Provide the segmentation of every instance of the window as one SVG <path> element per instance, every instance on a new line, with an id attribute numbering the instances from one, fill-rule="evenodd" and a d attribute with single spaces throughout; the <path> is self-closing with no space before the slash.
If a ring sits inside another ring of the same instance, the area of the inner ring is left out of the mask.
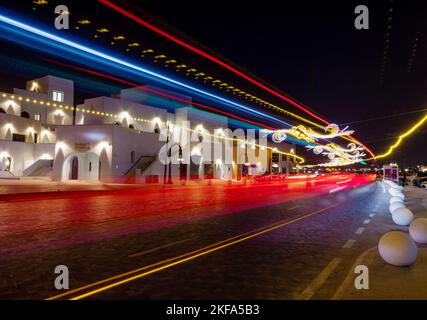
<path id="1" fill-rule="evenodd" d="M 35 113 L 34 118 L 36 121 L 40 121 L 41 119 L 41 115 L 40 114 L 36 114 Z"/>
<path id="2" fill-rule="evenodd" d="M 28 112 L 24 111 L 22 112 L 21 113 L 21 117 L 26 118 L 30 119 L 28 118 L 30 118 L 30 114 Z"/>
<path id="3" fill-rule="evenodd" d="M 36 133 L 34 133 L 34 143 L 38 143 L 38 134 Z"/>
<path id="4" fill-rule="evenodd" d="M 25 142 L 26 139 L 24 138 L 26 138 L 25 135 L 14 133 L 13 132 L 12 139 L 13 141 L 24 142 Z"/>
<path id="5" fill-rule="evenodd" d="M 92 162 L 89 162 L 89 172 L 93 171 L 92 170 Z"/>
<path id="6" fill-rule="evenodd" d="M 129 127 L 130 129 L 134 129 L 134 125 L 130 124 Z"/>
<path id="7" fill-rule="evenodd" d="M 131 163 L 134 163 L 135 161 L 135 151 L 131 151 Z"/>
<path id="8" fill-rule="evenodd" d="M 64 92 L 60 91 L 58 91 L 54 90 L 53 93 L 53 101 L 60 102 L 64 102 Z"/>

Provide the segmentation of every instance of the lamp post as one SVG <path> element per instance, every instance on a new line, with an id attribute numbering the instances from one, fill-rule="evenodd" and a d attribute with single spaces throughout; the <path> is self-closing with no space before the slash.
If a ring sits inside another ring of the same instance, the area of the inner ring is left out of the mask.
<path id="1" fill-rule="evenodd" d="M 165 159 L 166 157 L 165 161 L 164 174 L 164 184 L 168 183 L 166 182 L 167 170 L 167 165 L 169 153 L 169 151 L 168 150 L 165 154 Z M 166 144 L 168 148 L 169 146 L 169 124 L 167 124 L 167 139 Z"/>
<path id="2" fill-rule="evenodd" d="M 172 165 L 171 157 L 172 147 L 170 147 L 168 151 L 169 163 L 169 168 L 168 179 L 167 184 L 172 184 L 171 173 L 171 163 Z"/>

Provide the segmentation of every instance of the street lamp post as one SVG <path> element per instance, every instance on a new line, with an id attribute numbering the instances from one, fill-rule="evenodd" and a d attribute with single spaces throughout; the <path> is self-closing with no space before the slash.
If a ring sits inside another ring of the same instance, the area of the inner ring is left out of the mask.
<path id="1" fill-rule="evenodd" d="M 172 147 L 170 147 L 168 151 L 169 163 L 169 168 L 168 179 L 167 184 L 172 184 L 171 173 L 171 161 L 172 163 L 171 159 Z"/>
<path id="2" fill-rule="evenodd" d="M 165 154 L 165 159 L 164 176 L 164 184 L 168 183 L 166 182 L 167 170 L 167 165 L 169 153 L 169 151 L 168 150 Z M 169 123 L 167 126 L 167 137 L 166 146 L 169 147 Z"/>

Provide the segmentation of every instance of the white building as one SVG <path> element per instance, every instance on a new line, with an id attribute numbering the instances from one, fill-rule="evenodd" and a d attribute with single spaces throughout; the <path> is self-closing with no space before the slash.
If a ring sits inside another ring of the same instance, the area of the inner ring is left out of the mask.
<path id="1" fill-rule="evenodd" d="M 164 180 L 208 179 L 238 179 L 246 175 L 256 175 L 266 171 L 274 173 L 291 173 L 295 165 L 294 154 L 295 146 L 288 144 L 268 144 L 265 151 L 268 156 L 263 160 L 249 160 L 245 150 L 254 149 L 256 155 L 265 152 L 252 141 L 247 141 L 245 135 L 240 142 L 232 142 L 214 132 L 226 132 L 228 125 L 228 117 L 199 110 L 191 107 L 191 98 L 148 86 L 122 90 L 119 96 L 88 98 L 83 103 L 74 107 L 74 85 L 72 81 L 50 76 L 28 81 L 25 89 L 14 89 L 12 93 L 0 93 L 0 177 L 42 177 L 60 181 L 73 179 L 84 180 L 98 180 L 108 182 L 139 182 L 156 183 Z M 224 152 L 226 143 L 232 143 L 232 163 Z M 217 140 L 208 145 L 206 137 Z M 171 143 L 169 147 L 164 147 L 168 136 Z M 179 160 L 165 165 L 169 159 Z"/>

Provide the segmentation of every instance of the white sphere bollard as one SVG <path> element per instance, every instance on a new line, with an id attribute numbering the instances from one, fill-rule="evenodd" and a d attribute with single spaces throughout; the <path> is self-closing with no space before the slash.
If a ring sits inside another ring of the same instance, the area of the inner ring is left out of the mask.
<path id="1" fill-rule="evenodd" d="M 383 235 L 380 240 L 378 246 L 379 253 L 383 260 L 392 265 L 397 266 L 409 266 L 416 260 L 417 256 L 417 247 L 414 241 L 406 234 L 402 232 L 398 231 L 392 231 Z"/>
<path id="2" fill-rule="evenodd" d="M 405 197 L 403 193 L 399 191 L 391 189 L 394 190 L 390 193 L 392 196 L 393 197 L 400 197 L 403 201 L 405 198 Z"/>
<path id="3" fill-rule="evenodd" d="M 391 185 L 392 181 L 388 180 L 384 180 L 383 182 L 388 185 Z"/>
<path id="4" fill-rule="evenodd" d="M 403 189 L 403 187 L 398 185 L 394 186 L 391 188 L 398 191 L 402 191 Z"/>
<path id="5" fill-rule="evenodd" d="M 393 211 L 392 216 L 393 221 L 398 225 L 403 226 L 407 226 L 413 221 L 414 217 L 413 213 L 408 209 L 406 208 L 397 208 L 397 209 Z"/>
<path id="6" fill-rule="evenodd" d="M 392 214 L 394 214 L 395 210 L 399 209 L 400 208 L 405 208 L 405 207 L 404 203 L 400 202 L 396 202 L 391 204 L 390 204 L 389 208 L 389 212 Z"/>
<path id="7" fill-rule="evenodd" d="M 426 244 L 427 242 L 427 218 L 416 218 L 410 225 L 409 229 L 409 233 L 413 240 L 419 243 Z"/>
<path id="8" fill-rule="evenodd" d="M 390 198 L 390 204 L 397 202 L 402 203 L 403 201 L 403 199 L 402 198 L 393 196 L 393 197 Z"/>

